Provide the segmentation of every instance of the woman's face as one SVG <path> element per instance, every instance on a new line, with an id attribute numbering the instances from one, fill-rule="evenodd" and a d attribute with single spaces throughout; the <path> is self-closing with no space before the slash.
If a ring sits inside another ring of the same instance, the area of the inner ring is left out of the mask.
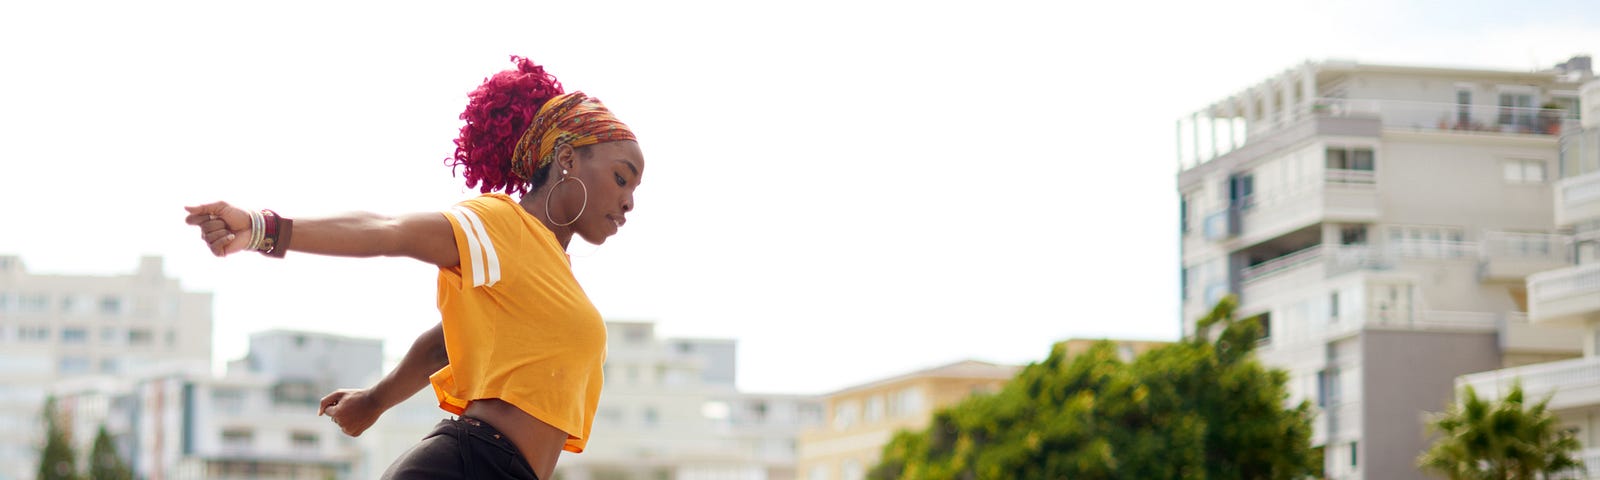
<path id="1" fill-rule="evenodd" d="M 570 203 L 563 202 L 574 207 L 583 206 L 583 212 L 570 227 L 573 232 L 591 244 L 601 245 L 611 236 L 615 234 L 626 221 L 626 216 L 634 207 L 634 191 L 641 180 L 645 166 L 641 150 L 636 141 L 615 141 L 588 146 L 584 152 L 577 154 L 569 175 L 578 177 L 587 188 L 588 198 L 585 206 L 581 189 L 563 185 L 561 195 L 570 195 Z M 578 214 L 575 207 L 569 214 Z"/>

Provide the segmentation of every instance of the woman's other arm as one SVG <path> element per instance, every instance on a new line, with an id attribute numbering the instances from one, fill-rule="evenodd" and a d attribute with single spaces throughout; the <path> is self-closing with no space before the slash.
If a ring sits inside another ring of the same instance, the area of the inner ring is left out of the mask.
<path id="1" fill-rule="evenodd" d="M 342 431 L 351 436 L 358 436 L 373 424 L 382 413 L 414 395 L 429 384 L 429 376 L 449 364 L 441 323 L 433 327 L 418 337 L 399 364 L 374 386 L 367 389 L 341 389 L 329 394 L 321 400 L 318 414 L 328 414 Z"/>

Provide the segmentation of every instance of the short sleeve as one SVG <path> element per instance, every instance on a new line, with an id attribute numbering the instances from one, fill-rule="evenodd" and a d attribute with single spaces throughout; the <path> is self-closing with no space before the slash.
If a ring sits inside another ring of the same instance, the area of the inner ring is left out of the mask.
<path id="1" fill-rule="evenodd" d="M 452 225 L 459 257 L 460 272 L 463 288 L 492 287 L 501 281 L 503 273 L 501 255 L 513 249 L 507 244 L 515 238 L 515 225 L 507 220 L 515 221 L 519 219 L 516 212 L 510 209 L 519 208 L 507 199 L 487 195 L 462 202 L 442 212 Z"/>

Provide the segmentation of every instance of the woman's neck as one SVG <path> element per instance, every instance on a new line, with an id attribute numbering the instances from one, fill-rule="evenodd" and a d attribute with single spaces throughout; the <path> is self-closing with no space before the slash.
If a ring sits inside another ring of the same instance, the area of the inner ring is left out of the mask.
<path id="1" fill-rule="evenodd" d="M 526 193 L 518 203 L 526 212 L 541 222 L 540 223 L 556 237 L 564 252 L 567 248 L 573 235 L 570 226 L 555 226 L 545 213 L 549 211 L 547 203 L 549 196 L 544 188 L 540 190 Z M 546 188 L 550 188 L 547 184 Z"/>

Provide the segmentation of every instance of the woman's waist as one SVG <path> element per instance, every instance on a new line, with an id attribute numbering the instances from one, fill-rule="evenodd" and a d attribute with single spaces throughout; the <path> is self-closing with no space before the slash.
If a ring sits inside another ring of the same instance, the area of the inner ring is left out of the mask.
<path id="1" fill-rule="evenodd" d="M 568 438 L 567 433 L 536 418 L 512 404 L 496 399 L 479 399 L 469 403 L 462 417 L 463 421 L 484 423 L 509 440 L 530 464 L 539 478 L 548 478 Z"/>

